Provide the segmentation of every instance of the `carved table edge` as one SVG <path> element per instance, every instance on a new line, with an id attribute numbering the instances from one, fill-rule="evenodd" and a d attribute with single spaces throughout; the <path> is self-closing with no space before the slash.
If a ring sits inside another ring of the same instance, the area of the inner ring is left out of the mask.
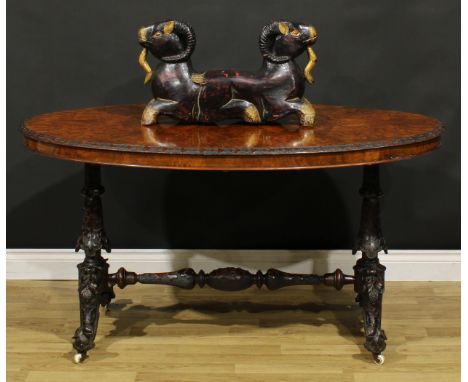
<path id="1" fill-rule="evenodd" d="M 304 147 L 300 149 L 296 148 L 281 147 L 272 149 L 264 148 L 250 149 L 236 148 L 208 149 L 186 148 L 154 147 L 148 146 L 102 142 L 95 142 L 91 143 L 65 139 L 48 135 L 49 134 L 38 133 L 28 128 L 25 121 L 21 126 L 21 131 L 24 137 L 43 143 L 47 143 L 72 148 L 81 148 L 132 153 L 176 155 L 221 156 L 255 156 L 278 155 L 299 155 L 308 154 L 341 153 L 392 147 L 404 146 L 423 142 L 427 142 L 441 137 L 443 129 L 441 125 L 426 133 L 396 139 L 389 141 L 382 140 L 370 142 L 336 145 Z"/>

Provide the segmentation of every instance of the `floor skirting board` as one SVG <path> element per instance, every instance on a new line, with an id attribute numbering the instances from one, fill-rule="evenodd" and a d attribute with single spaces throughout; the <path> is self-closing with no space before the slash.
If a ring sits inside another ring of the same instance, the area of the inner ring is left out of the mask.
<path id="1" fill-rule="evenodd" d="M 293 273 L 327 273 L 339 268 L 348 274 L 353 274 L 352 268 L 358 258 L 351 255 L 351 250 L 178 250 L 156 249 L 114 249 L 112 253 L 102 255 L 109 260 L 110 272 L 115 272 L 121 265 L 129 271 L 140 273 L 172 271 L 187 267 L 207 271 L 217 268 L 230 266 L 243 268 L 255 272 L 259 270 L 265 271 L 270 268 L 274 268 Z M 459 281 L 461 273 L 461 250 L 395 250 L 379 256 L 381 261 L 387 268 L 385 278 L 389 281 Z M 6 277 L 11 280 L 17 279 L 68 280 L 77 279 L 77 263 L 81 262 L 84 256 L 82 252 L 76 253 L 71 249 L 7 249 Z"/>

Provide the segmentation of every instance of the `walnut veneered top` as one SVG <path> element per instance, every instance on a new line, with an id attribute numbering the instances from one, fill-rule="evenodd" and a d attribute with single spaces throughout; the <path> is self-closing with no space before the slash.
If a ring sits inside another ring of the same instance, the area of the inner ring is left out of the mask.
<path id="1" fill-rule="evenodd" d="M 23 128 L 26 146 L 30 149 L 49 156 L 82 162 L 156 168 L 224 170 L 300 169 L 350 166 L 386 162 L 404 159 L 430 151 L 438 147 L 440 143 L 441 125 L 438 120 L 422 115 L 385 110 L 362 109 L 339 106 L 315 105 L 317 114 L 314 128 L 285 127 L 278 125 L 255 125 L 235 124 L 219 126 L 215 125 L 163 124 L 147 127 L 140 124 L 143 105 L 119 105 L 114 106 L 78 109 L 39 115 L 24 121 Z"/>

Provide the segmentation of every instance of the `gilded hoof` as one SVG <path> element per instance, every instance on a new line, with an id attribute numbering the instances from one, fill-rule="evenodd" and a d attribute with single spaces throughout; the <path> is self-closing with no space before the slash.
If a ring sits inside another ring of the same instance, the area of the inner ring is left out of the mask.
<path id="1" fill-rule="evenodd" d="M 142 116 L 141 120 L 141 124 L 146 126 L 149 125 L 156 124 L 157 122 L 157 113 L 152 113 L 146 112 L 146 108 L 145 111 Z"/>
<path id="2" fill-rule="evenodd" d="M 252 123 L 259 123 L 261 122 L 261 118 L 257 109 L 254 105 L 250 105 L 252 106 L 248 106 L 244 111 L 244 113 L 243 117 L 245 122 Z"/>
<path id="3" fill-rule="evenodd" d="M 302 115 L 300 121 L 301 125 L 307 127 L 312 127 L 314 124 L 315 118 L 315 114 L 310 114 L 308 115 Z"/>
<path id="4" fill-rule="evenodd" d="M 308 100 L 304 98 L 302 106 L 300 110 L 300 124 L 303 126 L 309 127 L 313 126 L 315 119 L 315 114 L 316 116 L 315 110 L 312 105 Z"/>
<path id="5" fill-rule="evenodd" d="M 146 126 L 147 125 L 155 124 L 157 121 L 158 113 L 159 113 L 157 108 L 155 104 L 157 102 L 153 99 L 148 103 L 143 112 L 141 120 L 141 124 Z"/>

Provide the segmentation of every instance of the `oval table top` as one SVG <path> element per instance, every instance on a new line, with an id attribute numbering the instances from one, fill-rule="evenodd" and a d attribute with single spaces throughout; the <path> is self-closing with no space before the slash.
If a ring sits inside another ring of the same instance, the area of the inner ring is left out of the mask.
<path id="1" fill-rule="evenodd" d="M 386 110 L 364 109 L 326 105 L 314 105 L 317 113 L 313 129 L 296 126 L 235 124 L 215 125 L 172 124 L 166 123 L 147 127 L 139 124 L 144 105 L 117 105 L 113 106 L 77 109 L 38 115 L 25 121 L 22 130 L 27 148 L 45 155 L 62 159 L 89 163 L 156 168 L 201 170 L 253 170 L 306 169 L 363 165 L 402 160 L 434 150 L 440 145 L 441 125 L 438 120 L 422 115 Z"/>

